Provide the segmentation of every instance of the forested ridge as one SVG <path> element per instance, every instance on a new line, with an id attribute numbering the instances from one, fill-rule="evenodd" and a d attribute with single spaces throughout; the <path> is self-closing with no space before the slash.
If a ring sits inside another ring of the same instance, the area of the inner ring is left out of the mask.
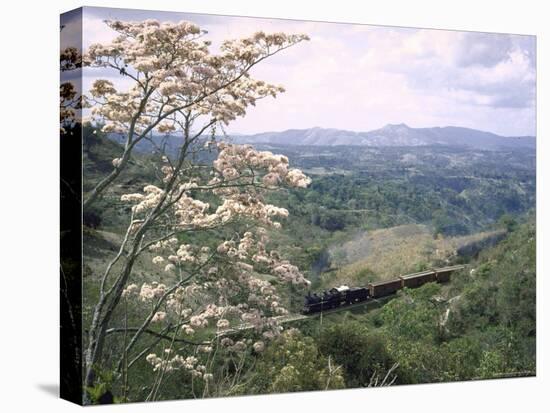
<path id="1" fill-rule="evenodd" d="M 466 269 L 453 275 L 452 283 L 446 285 L 430 284 L 415 290 L 405 290 L 382 308 L 368 312 L 357 309 L 327 316 L 322 320 L 299 322 L 269 344 L 263 352 L 238 357 L 219 354 L 212 362 L 236 380 L 235 384 L 210 395 L 229 395 L 474 379 L 535 374 L 535 225 L 531 207 L 534 198 L 532 172 L 521 160 L 530 154 L 482 153 L 483 157 L 496 164 L 503 158 L 513 159 L 515 167 L 495 170 L 488 176 L 486 172 L 479 172 L 477 163 L 460 165 L 462 175 L 473 173 L 478 176 L 456 176 L 445 180 L 448 170 L 435 168 L 437 158 L 449 154 L 449 148 L 422 148 L 423 157 L 428 151 L 433 162 L 414 162 L 417 176 L 398 168 L 390 162 L 384 172 L 382 161 L 361 171 L 357 163 L 348 163 L 345 171 L 313 175 L 312 185 L 305 191 L 293 190 L 269 195 L 272 201 L 288 209 L 290 213 L 282 230 L 273 232 L 273 242 L 302 268 L 314 283 L 312 288 L 319 288 L 317 276 L 330 266 L 330 247 L 342 244 L 356 236 L 358 230 L 368 232 L 407 224 L 425 225 L 435 242 L 469 237 L 477 231 L 505 230 L 506 234 L 502 241 L 474 251 L 472 255 L 447 257 L 447 261 L 431 262 L 424 258 L 424 265 L 460 262 L 467 264 Z M 126 207 L 121 204 L 119 211 L 105 212 L 96 207 L 86 233 L 91 245 L 106 237 L 103 231 L 115 231 Z M 192 385 L 188 378 L 176 377 L 165 384 L 164 398 L 194 397 L 205 391 L 198 383 Z M 97 131 L 91 138 L 85 157 L 89 170 L 100 167 L 102 156 L 109 157 L 109 146 L 116 152 L 118 144 L 94 145 L 94 140 L 109 139 Z M 154 155 L 135 155 L 132 164 L 137 166 L 122 182 L 123 189 L 147 180 L 147 165 L 154 160 Z M 285 287 L 269 279 L 278 288 L 292 311 L 300 312 L 303 291 Z M 363 285 L 377 276 L 361 268 L 354 278 L 356 285 Z M 312 167 L 327 168 L 326 158 L 321 158 Z M 391 157 L 397 151 L 410 152 L 411 148 L 390 148 Z M 133 386 L 145 385 L 137 374 Z M 253 334 L 243 333 L 241 339 L 253 340 Z M 136 367 L 147 371 L 148 365 L 143 362 Z M 385 153 L 386 148 L 378 148 L 377 153 Z M 149 268 L 144 264 L 144 279 Z M 319 264 L 325 254 L 327 262 Z"/>

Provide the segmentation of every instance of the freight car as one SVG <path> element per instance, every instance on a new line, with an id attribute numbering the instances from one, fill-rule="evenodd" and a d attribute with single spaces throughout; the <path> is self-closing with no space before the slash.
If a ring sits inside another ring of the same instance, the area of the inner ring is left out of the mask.
<path id="1" fill-rule="evenodd" d="M 302 313 L 307 315 L 370 300 L 387 296 L 394 294 L 400 289 L 405 287 L 410 288 L 416 288 L 428 282 L 436 282 L 440 283 L 449 281 L 451 273 L 464 267 L 460 265 L 442 268 L 401 276 L 396 279 L 389 280 L 371 283 L 366 287 L 350 287 L 345 285 L 325 291 L 321 294 L 313 293 L 308 293 L 305 297 Z"/>
<path id="2" fill-rule="evenodd" d="M 368 285 L 370 292 L 370 296 L 374 298 L 378 298 L 386 296 L 392 294 L 396 292 L 402 288 L 402 283 L 401 279 L 394 279 L 392 280 L 382 281 L 371 283 Z"/>
<path id="3" fill-rule="evenodd" d="M 402 282 L 402 287 L 412 288 L 416 288 L 428 282 L 432 282 L 436 281 L 436 271 L 425 271 L 423 272 L 415 273 L 402 276 L 399 277 Z"/>

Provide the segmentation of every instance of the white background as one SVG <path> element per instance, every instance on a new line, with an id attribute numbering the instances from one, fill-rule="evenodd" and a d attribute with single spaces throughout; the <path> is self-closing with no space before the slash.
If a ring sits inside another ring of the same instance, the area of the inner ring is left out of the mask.
<path id="1" fill-rule="evenodd" d="M 57 399 L 58 373 L 58 160 L 58 17 L 60 13 L 83 5 L 77 1 L 36 2 L 16 0 L 2 3 L 0 100 L 2 125 L 0 140 L 0 256 L 2 260 L 0 298 L 1 312 L 0 337 L 0 410 L 7 412 L 22 411 L 59 412 L 74 411 L 80 408 Z M 220 412 L 246 411 L 364 412 L 373 410 L 439 412 L 486 412 L 548 411 L 550 382 L 549 375 L 548 339 L 548 307 L 544 302 L 548 297 L 548 283 L 542 283 L 548 269 L 548 218 L 544 215 L 550 205 L 543 189 L 548 188 L 548 118 L 543 115 L 549 113 L 548 81 L 550 72 L 550 38 L 545 1 L 441 1 L 406 0 L 400 1 L 303 1 L 188 0 L 184 2 L 161 0 L 94 1 L 88 5 L 300 19 L 530 34 L 538 35 L 538 229 L 538 341 L 537 378 L 498 380 L 450 384 L 403 386 L 386 389 L 351 390 L 196 401 L 182 401 L 102 407 L 102 411 L 135 412 L 213 411 Z"/>

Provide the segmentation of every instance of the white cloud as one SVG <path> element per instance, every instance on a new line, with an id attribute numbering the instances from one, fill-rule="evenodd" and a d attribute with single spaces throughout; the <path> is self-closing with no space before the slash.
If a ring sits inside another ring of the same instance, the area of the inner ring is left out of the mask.
<path id="1" fill-rule="evenodd" d="M 228 130 L 245 133 L 317 126 L 357 130 L 368 130 L 392 123 L 404 122 L 416 127 L 458 125 L 487 130 L 506 135 L 535 134 L 535 71 L 534 38 L 526 36 L 372 26 L 215 16 L 189 15 L 174 13 L 159 16 L 164 20 L 192 19 L 207 29 L 214 48 L 224 39 L 246 36 L 258 30 L 271 31 L 302 32 L 310 35 L 311 41 L 296 46 L 268 60 L 253 70 L 252 75 L 272 83 L 283 84 L 287 91 L 275 100 L 267 99 L 250 109 L 246 118 L 235 121 Z M 108 16 L 98 8 L 85 17 L 85 44 L 108 41 L 115 35 L 101 21 Z M 144 18 L 125 11 L 117 11 L 116 17 L 129 19 Z M 99 72 L 86 71 L 85 89 Z"/>

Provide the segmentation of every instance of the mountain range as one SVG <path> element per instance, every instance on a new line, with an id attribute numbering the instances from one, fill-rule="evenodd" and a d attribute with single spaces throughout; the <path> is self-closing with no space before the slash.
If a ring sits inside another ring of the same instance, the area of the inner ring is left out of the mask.
<path id="1" fill-rule="evenodd" d="M 336 129 L 328 129 L 316 127 L 307 129 L 292 129 L 280 132 L 268 132 L 251 135 L 242 135 L 234 136 L 234 141 L 238 143 L 292 145 L 325 146 L 343 145 L 350 146 L 418 146 L 437 145 L 470 147 L 480 149 L 490 150 L 522 147 L 535 148 L 536 138 L 532 136 L 512 137 L 506 137 L 483 131 L 461 127 L 448 126 L 446 127 L 412 128 L 402 123 L 400 124 L 389 124 L 379 129 L 366 132 L 358 132 Z"/>
<path id="2" fill-rule="evenodd" d="M 220 139 L 227 139 L 235 143 L 274 145 L 309 146 L 352 146 L 377 147 L 418 146 L 441 145 L 455 147 L 466 147 L 482 150 L 500 150 L 526 148 L 535 149 L 536 145 L 536 138 L 532 136 L 512 137 L 506 137 L 483 131 L 461 127 L 448 126 L 446 127 L 412 128 L 403 123 L 399 124 L 389 124 L 379 129 L 366 132 L 357 132 L 345 130 L 315 127 L 307 129 L 291 129 L 280 132 L 267 132 L 250 135 L 231 135 Z M 148 140 L 144 140 L 136 145 L 137 151 L 145 153 L 154 152 L 155 148 L 164 147 L 165 152 L 170 156 L 176 156 L 182 142 L 181 136 L 170 136 L 155 134 Z M 112 133 L 108 136 L 114 141 L 122 144 L 125 139 L 123 135 Z"/>

